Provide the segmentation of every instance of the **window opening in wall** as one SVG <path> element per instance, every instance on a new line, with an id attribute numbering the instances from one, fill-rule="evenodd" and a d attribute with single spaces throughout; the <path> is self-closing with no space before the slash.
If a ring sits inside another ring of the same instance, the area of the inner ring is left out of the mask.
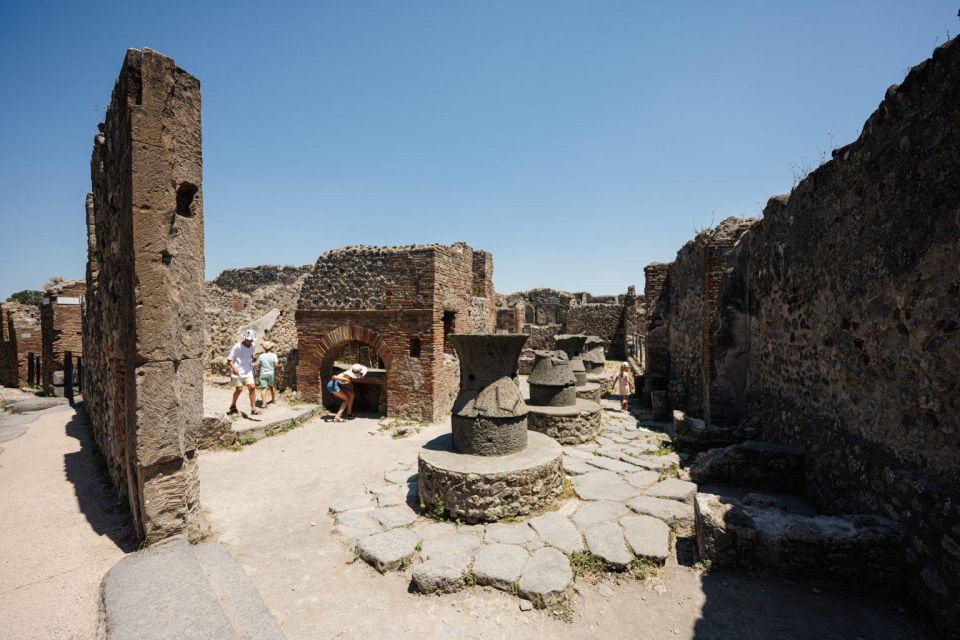
<path id="1" fill-rule="evenodd" d="M 443 311 L 443 327 L 444 349 L 449 352 L 452 352 L 452 346 L 449 342 L 449 335 L 453 333 L 455 324 L 456 312 L 452 311 Z"/>
<path id="2" fill-rule="evenodd" d="M 421 342 L 419 338 L 410 338 L 410 356 L 413 357 L 419 358 L 421 354 Z"/>
<path id="3" fill-rule="evenodd" d="M 192 207 L 193 202 L 198 190 L 197 186 L 188 182 L 184 182 L 179 185 L 176 196 L 176 214 L 185 217 L 193 217 L 194 213 Z"/>

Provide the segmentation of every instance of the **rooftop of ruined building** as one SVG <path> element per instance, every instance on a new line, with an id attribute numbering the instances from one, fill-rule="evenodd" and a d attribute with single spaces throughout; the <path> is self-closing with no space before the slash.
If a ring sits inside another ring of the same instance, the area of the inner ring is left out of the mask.
<path id="1" fill-rule="evenodd" d="M 470 247 L 466 242 L 458 241 L 448 245 L 435 243 L 389 246 L 361 245 L 352 245 L 328 250 L 320 256 L 321 260 L 331 257 L 347 255 L 379 255 L 398 254 L 439 249 L 465 251 L 480 251 Z"/>

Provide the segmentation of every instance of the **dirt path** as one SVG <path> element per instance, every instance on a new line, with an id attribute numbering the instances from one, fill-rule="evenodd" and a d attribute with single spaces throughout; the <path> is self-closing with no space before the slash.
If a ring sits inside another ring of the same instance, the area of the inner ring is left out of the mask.
<path id="1" fill-rule="evenodd" d="M 93 455 L 93 442 L 86 424 L 70 407 L 42 412 L 21 436 L 4 443 L 0 458 L 0 511 L 3 523 L 0 534 L 0 634 L 5 639 L 81 640 L 93 639 L 97 621 L 100 581 L 108 569 L 131 548 L 131 535 L 126 516 L 113 511 L 113 499 L 97 473 Z"/>
<path id="2" fill-rule="evenodd" d="M 366 433 L 376 422 L 360 419 L 340 425 L 314 420 L 286 434 L 266 439 L 239 452 L 203 453 L 200 459 L 201 497 L 219 538 L 241 563 L 292 640 L 321 638 L 366 639 L 513 639 L 553 638 L 618 640 L 696 638 L 895 639 L 927 637 L 891 604 L 773 579 L 758 579 L 718 571 L 707 575 L 671 560 L 659 577 L 640 582 L 629 579 L 592 584 L 579 581 L 572 599 L 572 620 L 565 622 L 541 611 L 521 612 L 515 597 L 485 588 L 469 588 L 454 595 L 426 596 L 409 592 L 410 573 L 381 576 L 361 561 L 353 562 L 353 555 L 331 535 L 332 519 L 327 514 L 327 505 L 365 485 L 382 484 L 383 473 L 401 461 L 414 461 L 421 444 L 449 429 L 449 424 L 429 427 L 414 436 L 399 440 Z"/>

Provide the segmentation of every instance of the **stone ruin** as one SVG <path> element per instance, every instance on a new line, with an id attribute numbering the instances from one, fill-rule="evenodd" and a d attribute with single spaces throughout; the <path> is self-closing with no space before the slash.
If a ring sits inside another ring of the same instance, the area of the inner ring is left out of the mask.
<path id="1" fill-rule="evenodd" d="M 689 471 L 701 485 L 696 501 L 699 553 L 717 565 L 833 578 L 858 588 L 907 590 L 943 624 L 960 617 L 960 397 L 956 374 L 960 369 L 960 280 L 957 269 L 960 242 L 958 168 L 960 164 L 960 42 L 953 40 L 937 48 L 932 58 L 912 68 L 901 85 L 891 87 L 855 142 L 840 148 L 787 195 L 771 198 L 760 220 L 730 219 L 702 233 L 678 252 L 675 262 L 647 266 L 644 390 L 660 420 L 672 416 L 678 447 L 697 455 Z M 769 491 L 784 490 L 785 477 L 789 495 L 771 496 Z"/>
<path id="2" fill-rule="evenodd" d="M 0 342 L 0 384 L 11 387 L 23 387 L 33 384 L 39 384 L 42 356 L 40 312 L 37 306 L 7 301 L 0 304 L 0 330 L 2 330 L 2 342 Z"/>
<path id="3" fill-rule="evenodd" d="M 449 412 L 457 392 L 459 368 L 450 335 L 454 333 L 486 333 L 494 331 L 495 313 L 491 255 L 460 243 L 447 246 L 434 244 L 402 247 L 350 247 L 328 251 L 320 257 L 301 289 L 296 318 L 298 346 L 297 385 L 303 398 L 333 407 L 337 404 L 324 387 L 338 362 L 346 366 L 364 353 L 377 364 L 357 386 L 357 405 L 393 417 L 430 422 Z"/>
<path id="4" fill-rule="evenodd" d="M 206 526 L 200 506 L 195 436 L 201 424 L 204 339 L 204 252 L 200 102 L 200 83 L 169 58 L 149 49 L 128 50 L 104 119 L 95 138 L 91 162 L 92 193 L 87 200 L 88 262 L 83 328 L 85 409 L 112 481 L 128 499 L 137 537 L 152 542 L 182 533 L 194 541 L 205 536 Z"/>
<path id="5" fill-rule="evenodd" d="M 578 396 L 577 380 L 572 369 L 566 351 L 534 351 L 535 357 L 532 370 L 527 380 L 530 389 L 527 418 L 529 429 L 548 436 L 565 445 L 573 445 L 593 440 L 600 432 L 602 425 L 602 409 L 599 403 Z"/>
<path id="6" fill-rule="evenodd" d="M 55 282 L 48 287 L 40 308 L 43 359 L 44 363 L 42 383 L 47 394 L 53 396 L 65 396 L 65 374 L 75 378 L 83 353 L 81 300 L 86 290 L 86 282 L 81 280 Z M 72 379 L 69 386 L 73 386 Z"/>
<path id="7" fill-rule="evenodd" d="M 519 354 L 527 335 L 457 334 L 450 336 L 460 361 L 460 390 L 452 409 L 452 432 L 430 442 L 421 450 L 418 464 L 420 501 L 429 508 L 443 511 L 468 523 L 487 522 L 528 514 L 559 496 L 562 490 L 561 446 L 551 438 L 535 431 L 528 431 L 528 410 L 515 379 Z"/>
<path id="8" fill-rule="evenodd" d="M 610 357 L 618 360 L 637 359 L 641 356 L 645 308 L 642 297 L 637 297 L 634 286 L 629 286 L 626 294 L 614 296 L 596 296 L 585 292 L 573 293 L 548 289 L 539 289 L 498 296 L 496 327 L 498 333 L 524 333 L 531 336 L 520 359 L 520 374 L 529 374 L 533 359 L 533 350 L 555 350 L 554 336 L 558 334 L 586 334 L 599 336 L 608 348 Z"/>

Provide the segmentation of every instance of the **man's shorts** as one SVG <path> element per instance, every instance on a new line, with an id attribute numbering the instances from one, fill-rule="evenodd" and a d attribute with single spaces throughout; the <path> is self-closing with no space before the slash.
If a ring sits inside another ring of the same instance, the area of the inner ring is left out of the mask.
<path id="1" fill-rule="evenodd" d="M 237 387 L 254 385 L 254 377 L 252 372 L 247 374 L 239 375 L 231 375 L 231 381 L 234 386 Z"/>
<path id="2" fill-rule="evenodd" d="M 275 375 L 261 375 L 259 380 L 259 384 L 260 388 L 266 388 L 275 386 Z"/>

